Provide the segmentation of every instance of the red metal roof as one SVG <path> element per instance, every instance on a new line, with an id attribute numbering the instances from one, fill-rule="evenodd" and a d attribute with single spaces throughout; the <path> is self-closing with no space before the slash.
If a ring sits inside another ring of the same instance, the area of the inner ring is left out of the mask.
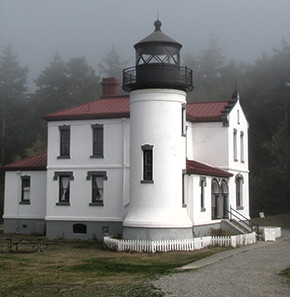
<path id="1" fill-rule="evenodd" d="M 6 171 L 25 170 L 29 170 L 33 171 L 40 170 L 46 170 L 47 162 L 47 152 L 44 152 L 21 160 L 11 163 L 5 165 L 0 168 Z"/>
<path id="2" fill-rule="evenodd" d="M 227 172 L 215 167 L 212 167 L 208 165 L 195 161 L 191 160 L 187 160 L 186 163 L 186 170 L 187 174 L 194 174 L 211 176 L 224 177 L 230 177 L 234 175 L 228 172 Z"/>
<path id="3" fill-rule="evenodd" d="M 45 115 L 42 118 L 48 121 L 59 120 L 68 120 L 91 119 L 117 118 L 124 117 L 130 117 L 130 99 L 128 95 L 124 95 L 122 96 L 113 96 L 104 98 L 102 97 L 97 100 L 83 104 Z M 190 103 L 187 104 L 187 120 L 193 122 L 208 122 L 221 121 L 221 113 L 228 104 L 228 101 L 219 101 L 217 102 L 212 102 Z"/>
<path id="4" fill-rule="evenodd" d="M 130 117 L 130 107 L 129 96 L 125 95 L 123 96 L 118 96 L 103 98 L 94 101 L 79 105 L 56 112 L 45 115 L 42 118 L 49 121 L 56 120 L 75 120 L 82 119 L 109 118 Z"/>
<path id="5" fill-rule="evenodd" d="M 188 121 L 197 122 L 208 122 L 221 121 L 221 113 L 229 103 L 227 102 L 229 101 L 217 101 L 215 102 L 206 102 L 192 103 L 188 103 L 186 108 L 187 112 L 187 119 Z"/>

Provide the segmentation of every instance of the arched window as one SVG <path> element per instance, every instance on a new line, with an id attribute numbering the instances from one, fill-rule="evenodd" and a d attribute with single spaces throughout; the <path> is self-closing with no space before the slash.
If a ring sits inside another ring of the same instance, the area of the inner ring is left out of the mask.
<path id="1" fill-rule="evenodd" d="M 223 199 L 223 217 L 225 218 L 229 218 L 229 210 L 228 193 L 228 184 L 226 180 L 222 180 L 221 185 L 221 192 Z"/>
<path id="2" fill-rule="evenodd" d="M 238 174 L 235 179 L 236 185 L 236 208 L 239 209 L 243 209 L 243 187 L 244 179 L 242 175 L 240 174 Z"/>
<path id="3" fill-rule="evenodd" d="M 219 185 L 217 180 L 213 178 L 211 186 L 212 204 L 212 219 L 217 219 L 217 200 L 220 193 Z"/>

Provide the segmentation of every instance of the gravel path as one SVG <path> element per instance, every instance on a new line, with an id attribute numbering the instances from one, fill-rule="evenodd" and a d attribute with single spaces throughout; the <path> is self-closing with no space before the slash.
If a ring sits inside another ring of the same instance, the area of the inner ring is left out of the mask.
<path id="1" fill-rule="evenodd" d="M 237 249 L 234 255 L 229 251 L 211 261 L 210 256 L 207 262 L 200 262 L 208 266 L 198 265 L 203 267 L 198 269 L 170 275 L 162 277 L 152 283 L 154 286 L 161 289 L 165 294 L 166 297 L 228 297 L 286 297 L 290 297 L 290 282 L 287 282 L 287 278 L 277 275 L 284 269 L 290 267 L 290 230 L 282 230 L 282 237 L 275 242 L 262 242 L 245 249 L 241 248 Z"/>

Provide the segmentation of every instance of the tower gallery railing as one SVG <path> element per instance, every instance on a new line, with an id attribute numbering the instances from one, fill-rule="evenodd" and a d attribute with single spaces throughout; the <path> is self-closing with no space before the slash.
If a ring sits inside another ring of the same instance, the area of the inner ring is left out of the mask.
<path id="1" fill-rule="evenodd" d="M 134 67 L 130 67 L 123 70 L 123 89 L 128 91 L 142 87 L 154 87 L 154 85 L 164 87 L 169 86 L 176 86 L 186 91 L 190 91 L 193 89 L 192 80 L 193 79 L 192 70 L 186 67 L 179 66 L 170 64 L 159 64 L 145 64 Z"/>

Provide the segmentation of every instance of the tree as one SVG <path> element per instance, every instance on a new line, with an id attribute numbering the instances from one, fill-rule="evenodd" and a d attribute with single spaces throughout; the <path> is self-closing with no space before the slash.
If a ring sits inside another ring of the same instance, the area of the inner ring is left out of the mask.
<path id="1" fill-rule="evenodd" d="M 12 48 L 8 46 L 4 48 L 0 57 L 0 95 L 1 119 L 0 127 L 1 125 L 0 143 L 1 151 L 0 160 L 0 164 L 2 164 L 12 160 L 13 156 L 20 153 L 25 141 L 25 136 L 21 134 L 25 128 L 21 120 L 25 113 L 27 94 L 27 89 L 26 82 L 28 70 L 27 67 L 21 67 L 17 60 L 17 56 L 12 53 Z"/>
<path id="2" fill-rule="evenodd" d="M 100 78 L 96 75 L 95 71 L 92 67 L 88 65 L 84 57 L 80 58 L 74 58 L 70 60 L 66 63 L 67 68 L 68 90 L 67 99 L 70 104 L 78 104 L 95 99 L 97 99 L 100 95 Z"/>
<path id="3" fill-rule="evenodd" d="M 226 66 L 225 60 L 222 54 L 222 49 L 218 46 L 218 42 L 216 38 L 211 37 L 208 48 L 202 50 L 199 56 L 195 57 L 187 54 L 185 57 L 185 64 L 193 70 L 194 90 L 188 97 L 189 101 L 210 101 L 225 100 L 230 97 L 234 87 L 235 82 L 235 78 L 238 74 L 240 72 L 238 67 L 234 61 L 230 61 Z"/>
<path id="4" fill-rule="evenodd" d="M 113 77 L 117 78 L 120 83 L 122 80 L 122 76 L 123 70 L 126 66 L 128 62 L 123 62 L 121 61 L 121 57 L 117 52 L 113 46 L 112 49 L 106 55 L 102 60 L 102 62 L 98 64 L 100 71 L 100 75 L 104 75 L 106 77 Z"/>
<path id="5" fill-rule="evenodd" d="M 66 98 L 68 86 L 67 75 L 67 67 L 60 55 L 56 53 L 53 58 L 53 59 L 45 69 L 41 73 L 35 81 L 36 85 L 38 88 L 35 93 L 35 97 L 38 101 L 38 106 L 40 114 L 48 113 L 68 106 L 68 102 L 66 102 Z"/>
<path id="6" fill-rule="evenodd" d="M 41 73 L 35 81 L 37 88 L 33 96 L 32 100 L 34 108 L 34 127 L 38 127 L 35 130 L 35 140 L 39 134 L 42 141 L 45 139 L 46 131 L 46 127 L 45 122 L 40 119 L 42 115 L 93 100 L 98 98 L 100 94 L 100 78 L 95 74 L 95 70 L 90 66 L 87 63 L 85 58 L 72 58 L 66 63 L 57 52 L 49 64 Z"/>
<path id="7" fill-rule="evenodd" d="M 286 136 L 287 133 L 281 132 L 283 127 L 287 127 L 285 115 L 285 100 L 290 97 L 285 82 L 290 81 L 290 48 L 288 44 L 283 41 L 280 50 L 275 49 L 273 56 L 268 56 L 264 55 L 256 61 L 254 65 L 249 66 L 245 74 L 245 90 L 243 96 L 243 105 L 250 124 L 250 169 L 251 173 L 250 188 L 252 203 L 252 214 L 255 215 L 260 210 L 267 210 L 269 214 L 283 213 L 287 211 L 286 204 L 282 201 L 285 197 L 285 193 L 289 193 L 289 189 L 288 182 L 290 178 L 289 169 L 284 169 L 282 164 L 286 164 L 283 158 L 283 148 L 287 147 L 287 143 L 289 140 Z"/>
<path id="8" fill-rule="evenodd" d="M 76 104 L 80 104 L 97 98 L 100 92 L 99 81 L 99 77 L 95 75 L 95 70 L 87 64 L 85 58 L 73 58 L 66 63 L 57 52 L 47 68 L 46 67 L 35 81 L 38 88 L 35 93 L 35 97 L 37 100 L 41 115 L 61 109 L 69 107 Z"/>
<path id="9" fill-rule="evenodd" d="M 36 141 L 33 142 L 31 146 L 26 149 L 26 154 L 28 157 L 31 156 L 47 151 L 47 145 L 45 141 L 44 141 L 40 135 L 38 135 Z"/>

